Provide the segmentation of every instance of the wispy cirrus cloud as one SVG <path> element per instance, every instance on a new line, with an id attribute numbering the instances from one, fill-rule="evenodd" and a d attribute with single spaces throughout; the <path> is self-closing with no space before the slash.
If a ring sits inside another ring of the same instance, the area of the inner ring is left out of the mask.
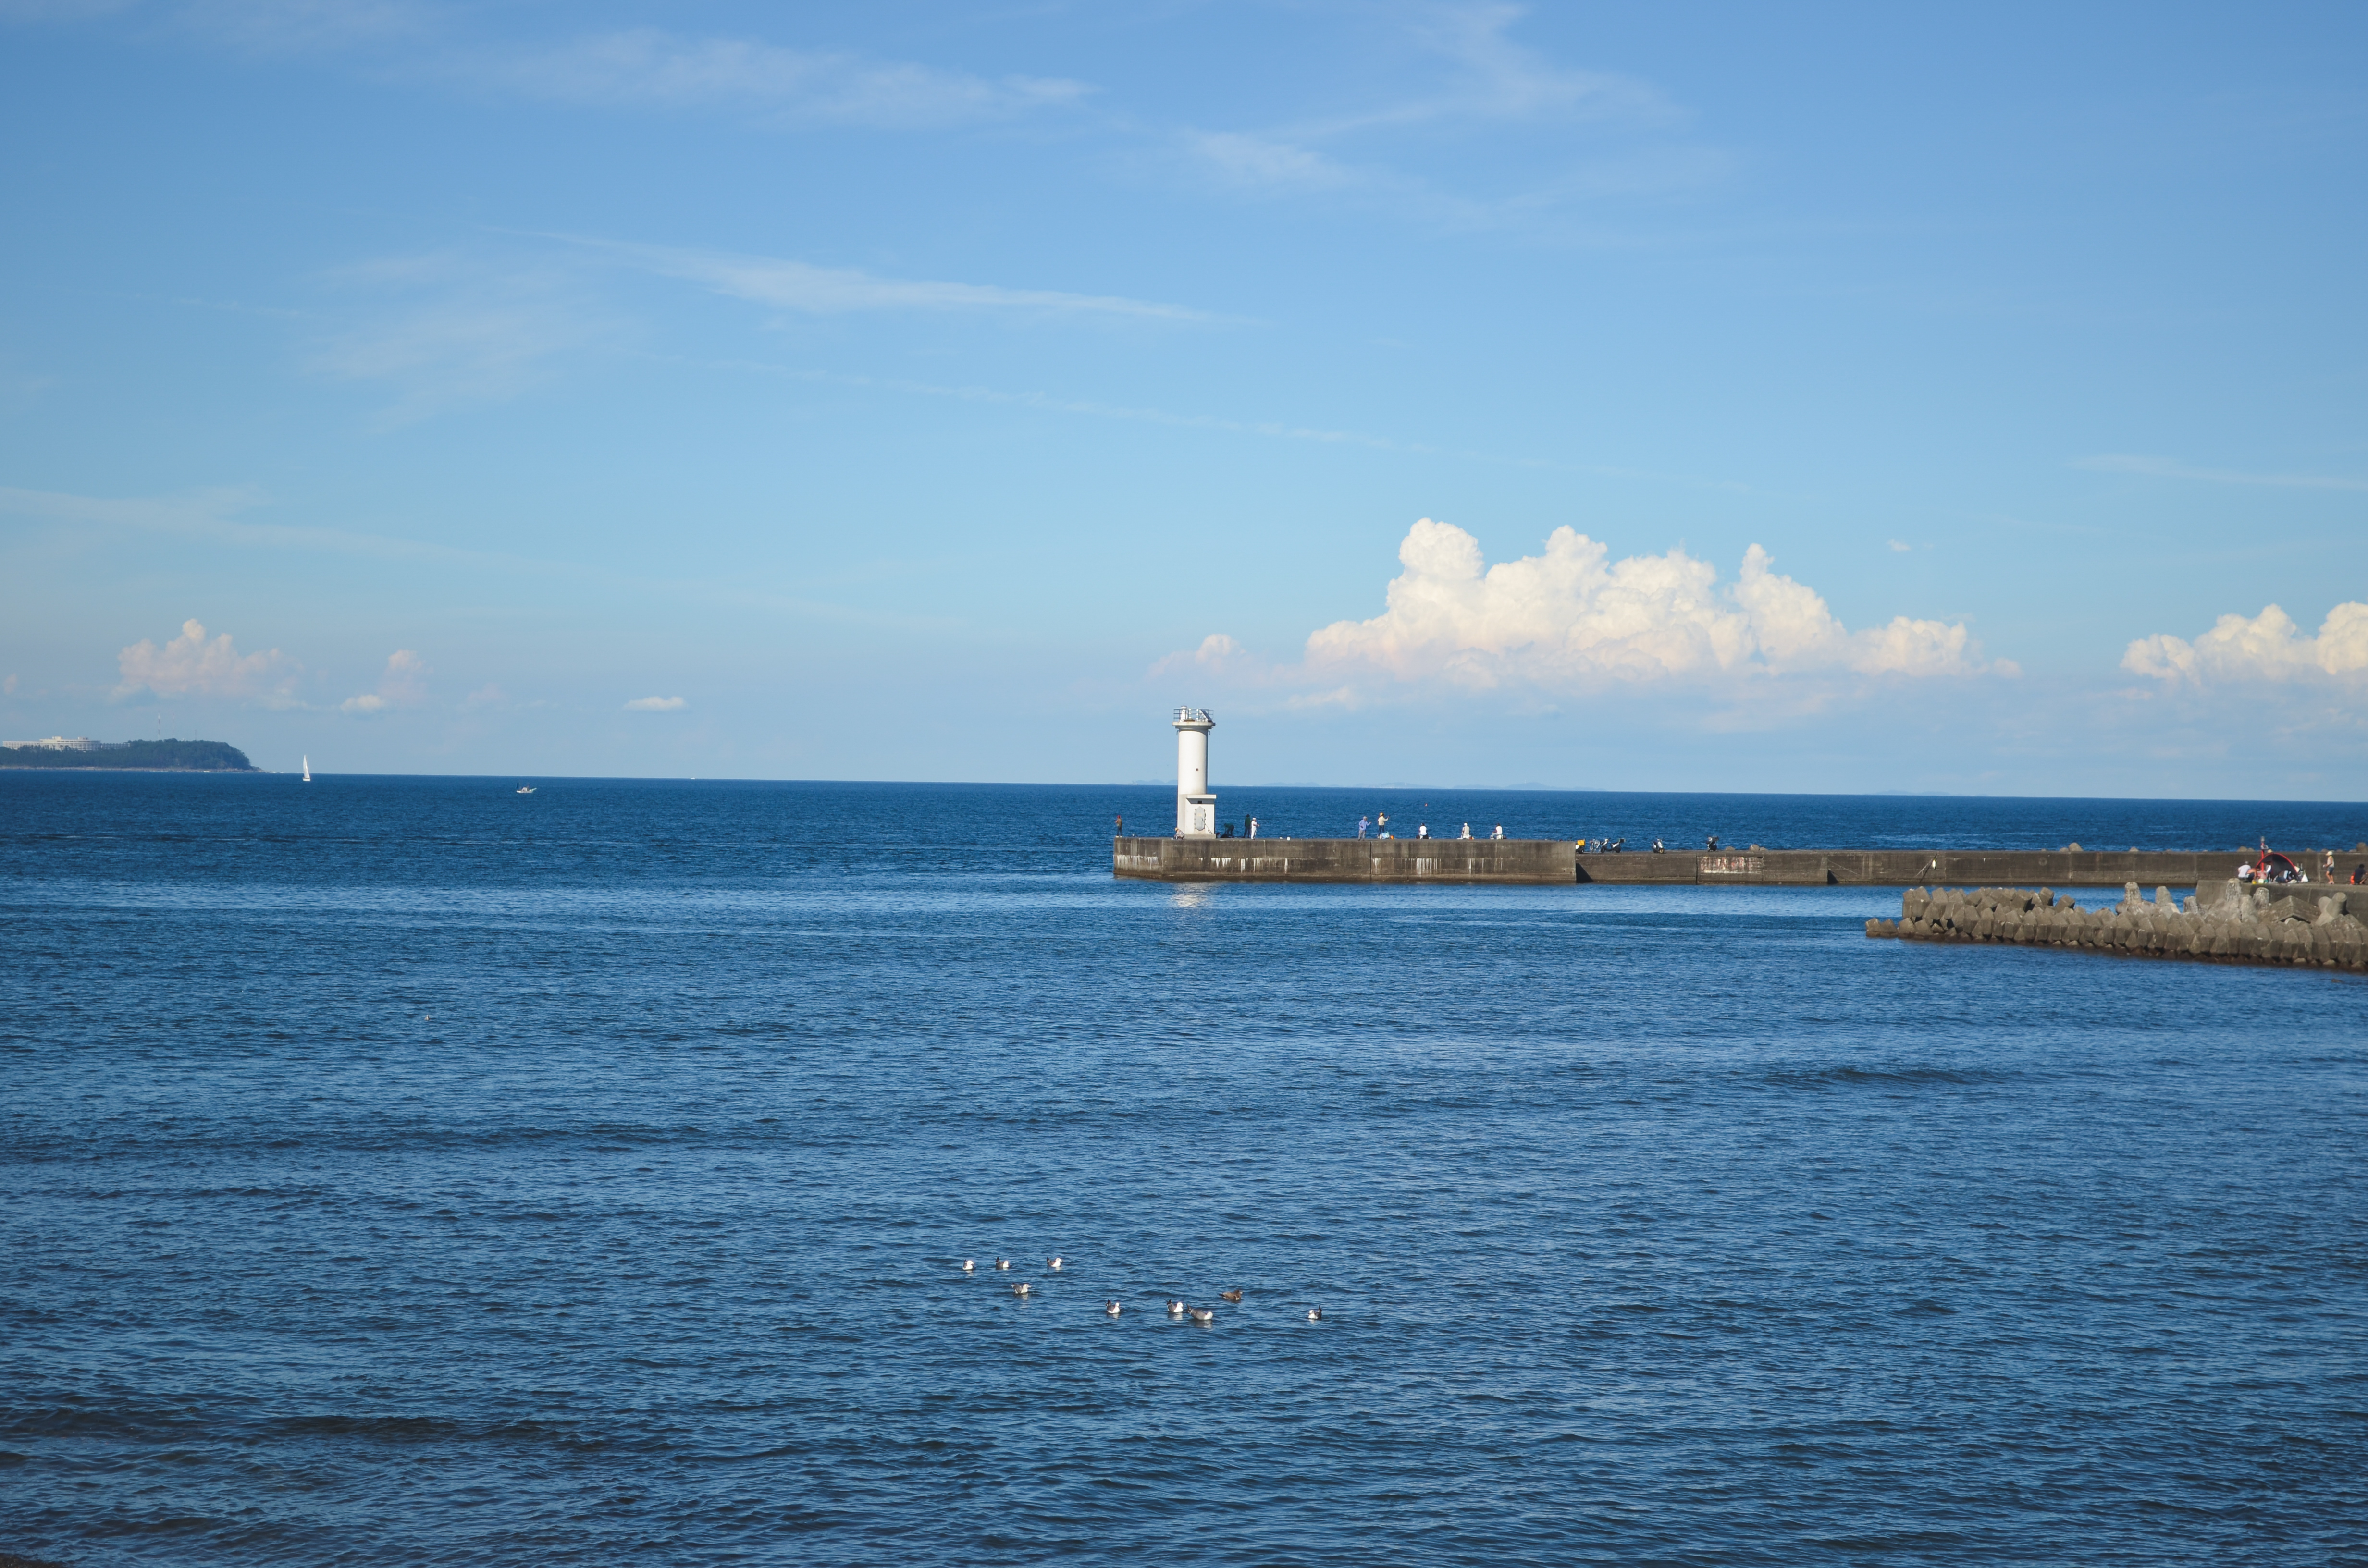
<path id="1" fill-rule="evenodd" d="M 393 537 L 330 528 L 245 521 L 240 515 L 268 505 L 271 497 L 258 486 L 211 487 L 176 495 L 144 497 L 101 497 L 0 486 L 0 515 L 37 518 L 71 527 L 123 528 L 240 548 L 290 550 L 355 555 L 386 562 L 429 562 L 481 569 L 507 569 L 551 573 L 581 571 L 570 565 Z"/>
<path id="2" fill-rule="evenodd" d="M 622 706 L 623 710 L 634 712 L 666 712 L 679 711 L 687 707 L 687 700 L 679 696 L 666 697 L 653 696 L 628 700 Z"/>
<path id="3" fill-rule="evenodd" d="M 1449 62 L 1452 71 L 1441 90 L 1375 112 L 1335 122 L 1344 129 L 1433 122 L 1449 119 L 1532 121 L 1590 119 L 1666 121 L 1679 118 L 1679 112 L 1656 87 L 1620 74 L 1563 66 L 1509 36 L 1511 28 L 1528 13 L 1523 6 L 1492 3 L 1442 6 L 1418 15 L 1410 33 L 1419 45 Z"/>
<path id="4" fill-rule="evenodd" d="M 828 314 L 891 311 L 982 311 L 1133 318 L 1181 322 L 1211 322 L 1221 318 L 1184 306 L 1111 296 L 942 280 L 887 278 L 857 269 L 824 267 L 785 258 L 609 241 L 572 235 L 549 235 L 650 273 L 690 282 L 729 297 L 803 313 Z"/>
<path id="5" fill-rule="evenodd" d="M 1527 11 L 1519 6 L 1484 3 L 1419 7 L 1403 30 L 1404 40 L 1429 67 L 1427 86 L 1355 109 L 1253 129 L 1186 127 L 1171 136 L 1187 165 L 1220 185 L 1266 196 L 1338 193 L 1387 202 L 1407 212 L 1456 222 L 1500 222 L 1577 200 L 1697 187 L 1725 176 L 1732 161 L 1717 149 L 1666 142 L 1666 133 L 1687 118 L 1659 89 L 1628 75 L 1564 65 L 1511 36 Z M 1663 141 L 1636 145 L 1589 144 L 1556 153 L 1559 167 L 1535 173 L 1524 188 L 1489 196 L 1452 190 L 1412 170 L 1450 132 L 1493 134 L 1588 124 L 1625 135 L 1659 134 Z"/>
<path id="6" fill-rule="evenodd" d="M 122 20 L 148 39 L 180 38 L 258 55 L 300 55 L 333 52 L 433 36 L 439 17 L 432 7 L 404 0 L 0 0 L 0 23 L 67 25 Z"/>
<path id="7" fill-rule="evenodd" d="M 337 380 L 379 382 L 394 389 L 395 400 L 381 415 L 381 424 L 400 426 L 459 406 L 505 401 L 545 382 L 563 356 L 621 338 L 623 326 L 562 270 L 552 267 L 490 265 L 450 252 L 375 259 L 336 270 L 325 280 L 335 291 L 364 301 L 352 325 L 318 341 L 306 364 L 313 372 Z"/>
<path id="8" fill-rule="evenodd" d="M 752 37 L 683 34 L 658 28 L 628 28 L 535 41 L 488 40 L 462 11 L 405 0 L 0 0 L 0 22 L 68 24 L 122 18 L 152 36 L 177 36 L 249 54 L 286 56 L 356 55 L 381 73 L 548 102 L 603 108 L 706 110 L 748 114 L 786 123 L 843 124 L 884 129 L 930 129 L 1010 118 L 1076 104 L 1094 93 L 1091 85 L 1065 78 L 1021 74 L 989 75 L 842 50 L 796 48 Z"/>
<path id="9" fill-rule="evenodd" d="M 1335 191 L 1372 185 L 1383 177 L 1377 171 L 1351 166 L 1298 142 L 1278 136 L 1239 131 L 1186 131 L 1178 133 L 1179 142 L 1189 156 L 1223 183 L 1270 191 Z"/>
<path id="10" fill-rule="evenodd" d="M 164 9 L 171 27 L 253 54 L 305 55 L 379 46 L 432 37 L 439 20 L 429 7 L 399 0 L 183 0 Z"/>
<path id="11" fill-rule="evenodd" d="M 848 52 L 802 50 L 746 38 L 688 37 L 650 28 L 586 36 L 551 49 L 486 62 L 476 69 L 484 79 L 539 98 L 598 106 L 752 110 L 786 119 L 896 129 L 934 128 L 1018 115 L 1076 103 L 1093 89 L 1068 79 L 1016 75 L 991 78 L 909 62 L 876 60 Z"/>
<path id="12" fill-rule="evenodd" d="M 0 22 L 20 25 L 32 25 L 85 22 L 115 16 L 131 8 L 137 0 L 0 0 Z"/>
<path id="13" fill-rule="evenodd" d="M 2075 460 L 2072 466 L 2093 471 L 2223 484 L 2368 493 L 2368 479 L 2322 475 L 2248 472 L 2195 465 L 2169 459 L 2132 454 L 2101 454 Z"/>

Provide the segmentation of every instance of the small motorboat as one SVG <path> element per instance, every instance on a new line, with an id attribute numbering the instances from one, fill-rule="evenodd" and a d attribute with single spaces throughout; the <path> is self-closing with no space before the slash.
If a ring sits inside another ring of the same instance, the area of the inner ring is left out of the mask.
<path id="1" fill-rule="evenodd" d="M 522 783 L 514 792 L 520 795 L 529 795 L 536 792 L 533 786 Z"/>

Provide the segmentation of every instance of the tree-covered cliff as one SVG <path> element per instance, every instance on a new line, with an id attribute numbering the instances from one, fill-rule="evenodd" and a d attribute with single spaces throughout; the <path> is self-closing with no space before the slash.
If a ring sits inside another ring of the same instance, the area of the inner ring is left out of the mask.
<path id="1" fill-rule="evenodd" d="M 208 771 L 256 771 L 243 751 L 221 741 L 167 739 L 140 740 L 97 751 L 76 751 L 31 746 L 0 748 L 0 767 L 203 770 Z"/>

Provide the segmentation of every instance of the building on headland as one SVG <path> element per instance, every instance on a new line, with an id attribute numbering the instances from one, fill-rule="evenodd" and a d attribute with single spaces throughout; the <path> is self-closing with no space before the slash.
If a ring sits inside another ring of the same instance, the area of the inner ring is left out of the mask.
<path id="1" fill-rule="evenodd" d="M 104 743 L 87 736 L 78 737 L 51 736 L 46 739 L 0 742 L 7 749 L 42 749 L 61 751 L 91 752 L 114 749 L 123 749 L 131 743 Z"/>
<path id="2" fill-rule="evenodd" d="M 1208 733 L 1213 726 L 1213 716 L 1206 710 L 1189 706 L 1177 708 L 1173 722 L 1178 737 L 1178 773 L 1176 835 L 1177 838 L 1216 838 L 1215 796 L 1208 788 Z"/>

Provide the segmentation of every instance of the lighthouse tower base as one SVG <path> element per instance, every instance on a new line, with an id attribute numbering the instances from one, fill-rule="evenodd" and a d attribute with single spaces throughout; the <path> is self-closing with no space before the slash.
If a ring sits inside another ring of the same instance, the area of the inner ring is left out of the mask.
<path id="1" fill-rule="evenodd" d="M 1185 838 L 1212 838 L 1216 836 L 1215 813 L 1216 796 L 1212 794 L 1178 795 L 1176 836 Z"/>

